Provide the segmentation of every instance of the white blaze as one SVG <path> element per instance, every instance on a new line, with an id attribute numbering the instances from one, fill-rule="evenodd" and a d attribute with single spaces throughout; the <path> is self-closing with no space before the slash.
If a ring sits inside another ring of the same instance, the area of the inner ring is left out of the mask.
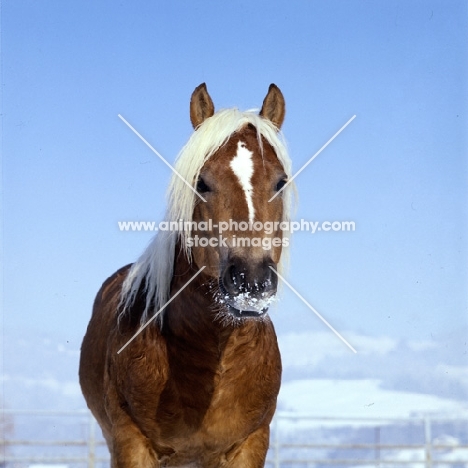
<path id="1" fill-rule="evenodd" d="M 244 142 L 240 141 L 238 143 L 237 152 L 234 158 L 230 161 L 230 166 L 237 177 L 245 195 L 249 214 L 249 222 L 253 224 L 255 212 L 252 199 L 253 192 L 253 188 L 251 184 L 251 180 L 253 173 L 253 164 L 252 157 L 253 153 L 249 150 L 247 148 Z"/>

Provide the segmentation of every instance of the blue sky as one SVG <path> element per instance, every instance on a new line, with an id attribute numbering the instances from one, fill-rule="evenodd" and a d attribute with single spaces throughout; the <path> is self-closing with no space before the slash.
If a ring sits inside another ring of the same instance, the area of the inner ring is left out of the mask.
<path id="1" fill-rule="evenodd" d="M 78 347 L 88 321 L 93 298 L 103 280 L 121 266 L 135 260 L 150 240 L 150 233 L 119 233 L 118 220 L 160 220 L 165 208 L 164 194 L 171 173 L 116 116 L 120 113 L 171 162 L 192 132 L 187 108 L 192 90 L 205 81 L 217 108 L 236 106 L 244 110 L 260 106 L 271 81 L 279 85 L 287 101 L 287 116 L 283 128 L 296 171 L 353 115 L 357 118 L 297 179 L 299 205 L 296 217 L 316 221 L 352 220 L 357 224 L 355 233 L 295 234 L 288 280 L 345 336 L 360 334 L 444 341 L 467 325 L 467 43 L 467 4 L 463 1 L 286 1 L 63 2 L 10 0 L 2 3 L 3 175 L 3 334 L 21 334 L 22 329 L 59 335 Z M 323 330 L 323 325 L 286 289 L 273 317 L 279 334 L 295 330 Z"/>

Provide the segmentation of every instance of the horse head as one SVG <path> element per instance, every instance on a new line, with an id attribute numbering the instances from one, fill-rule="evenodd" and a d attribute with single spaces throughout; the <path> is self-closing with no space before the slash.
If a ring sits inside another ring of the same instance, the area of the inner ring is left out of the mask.
<path id="1" fill-rule="evenodd" d="M 189 239 L 192 257 L 198 267 L 205 266 L 205 272 L 216 286 L 216 299 L 221 311 L 239 317 L 259 317 L 266 312 L 277 291 L 277 276 L 275 272 L 288 239 L 283 236 L 283 223 L 287 217 L 283 187 L 287 184 L 289 167 L 284 167 L 284 148 L 279 142 L 278 133 L 285 117 L 285 101 L 279 88 L 272 83 L 259 114 L 252 114 L 203 162 L 193 186 L 201 197 L 196 198 L 192 218 L 194 228 Z M 190 106 L 191 120 L 196 132 L 207 132 L 206 139 L 219 129 L 209 119 L 217 119 L 213 103 L 204 83 L 193 91 Z"/>

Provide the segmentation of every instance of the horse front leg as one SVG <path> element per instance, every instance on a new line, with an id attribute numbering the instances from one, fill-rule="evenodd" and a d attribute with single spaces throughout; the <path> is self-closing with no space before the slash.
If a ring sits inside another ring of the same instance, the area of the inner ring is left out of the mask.
<path id="1" fill-rule="evenodd" d="M 106 438 L 111 456 L 111 468 L 160 468 L 157 454 L 154 450 L 149 440 L 141 431 L 129 415 L 123 408 L 119 402 L 116 391 L 113 387 L 108 387 L 107 392 L 106 409 L 109 424 L 106 433 Z"/>
<path id="2" fill-rule="evenodd" d="M 129 426 L 121 427 L 114 433 L 110 449 L 111 455 L 111 468 L 160 468 L 160 464 L 155 453 L 146 437 L 142 434 L 135 425 Z"/>
<path id="3" fill-rule="evenodd" d="M 223 468 L 264 468 L 266 457 L 269 445 L 269 439 L 270 435 L 269 424 L 261 427 L 250 435 L 241 443 L 226 454 L 225 462 L 220 465 Z"/>

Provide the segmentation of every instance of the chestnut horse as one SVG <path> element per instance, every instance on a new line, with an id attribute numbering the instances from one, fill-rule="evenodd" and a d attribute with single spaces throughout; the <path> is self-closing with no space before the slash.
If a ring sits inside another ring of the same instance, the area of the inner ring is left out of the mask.
<path id="1" fill-rule="evenodd" d="M 203 83 L 193 92 L 190 104 L 190 117 L 195 130 L 177 159 L 169 190 L 167 225 L 184 223 L 183 230 L 171 231 L 162 229 L 136 263 L 122 268 L 105 281 L 96 297 L 92 315 L 82 346 L 79 373 L 82 390 L 88 405 L 101 427 L 111 455 L 111 467 L 241 467 L 264 467 L 269 441 L 269 426 L 274 413 L 281 380 L 281 362 L 274 327 L 266 311 L 277 290 L 277 271 L 288 240 L 281 223 L 289 220 L 290 161 L 279 131 L 285 115 L 284 97 L 278 87 L 271 84 L 260 113 L 226 109 L 216 113 L 206 87 Z"/>

